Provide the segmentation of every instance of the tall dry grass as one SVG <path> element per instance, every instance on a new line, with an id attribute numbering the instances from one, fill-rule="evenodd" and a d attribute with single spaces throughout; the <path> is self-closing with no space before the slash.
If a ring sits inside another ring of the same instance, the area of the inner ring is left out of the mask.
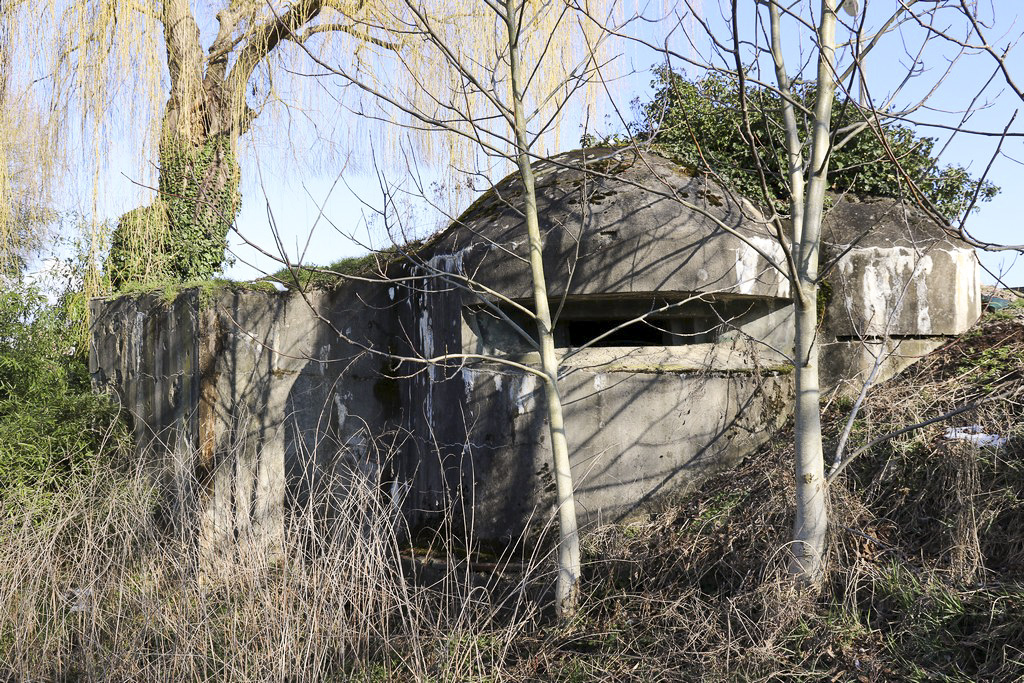
<path id="1" fill-rule="evenodd" d="M 201 557 L 189 524 L 166 525 L 164 494 L 141 466 L 130 472 L 102 467 L 56 494 L 45 513 L 27 508 L 6 511 L 0 531 L 0 680 L 320 681 L 329 680 L 472 680 L 500 672 L 517 638 L 534 624 L 538 613 L 528 595 L 529 581 L 541 577 L 540 562 L 524 568 L 499 559 L 484 576 L 457 549 L 458 541 L 440 538 L 430 565 L 419 562 L 407 546 L 390 504 L 380 499 L 377 483 L 357 472 L 348 472 L 331 500 L 311 500 L 288 513 L 283 547 L 258 547 L 217 560 Z M 329 525 L 320 512 L 327 506 L 334 510 Z"/>
<path id="2" fill-rule="evenodd" d="M 0 519 L 0 680 L 577 681 L 1024 681 L 1024 380 L 1024 325 L 996 319 L 872 391 L 852 434 L 855 446 L 998 389 L 1012 400 L 986 403 L 959 420 L 1008 439 L 1000 449 L 947 441 L 941 424 L 882 443 L 853 463 L 831 489 L 831 529 L 825 587 L 817 596 L 795 591 L 785 572 L 793 493 L 791 439 L 784 433 L 736 468 L 710 477 L 695 490 L 643 520 L 591 530 L 585 539 L 581 612 L 572 623 L 556 625 L 542 611 L 551 562 L 543 553 L 483 559 L 471 551 L 472 528 L 462 528 L 455 513 L 418 553 L 410 547 L 392 502 L 379 496 L 377 478 L 351 466 L 336 482 L 317 483 L 311 500 L 292 505 L 281 546 L 240 545 L 215 561 L 202 558 L 189 524 L 166 525 L 167 511 L 198 504 L 167 506 L 167 496 L 144 471 L 105 466 L 55 493 L 45 509 L 6 509 Z M 841 432 L 847 414 L 837 408 L 824 422 L 832 440 Z M 202 489 L 197 481 L 178 482 L 176 495 Z"/>

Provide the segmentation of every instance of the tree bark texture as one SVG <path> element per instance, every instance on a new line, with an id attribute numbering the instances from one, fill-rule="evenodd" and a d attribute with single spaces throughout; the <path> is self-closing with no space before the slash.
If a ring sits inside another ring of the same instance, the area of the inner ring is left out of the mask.
<path id="1" fill-rule="evenodd" d="M 246 85 L 260 62 L 283 41 L 320 14 L 323 6 L 322 0 L 304 0 L 260 24 L 246 29 L 242 39 L 235 35 L 242 21 L 241 10 L 230 5 L 217 13 L 218 33 L 205 56 L 189 0 L 163 0 L 161 17 L 171 87 L 161 123 L 158 156 L 158 195 L 152 204 L 123 214 L 113 236 L 107 270 L 114 289 L 132 282 L 203 279 L 213 276 L 223 263 L 229 230 L 240 207 L 240 172 L 236 156 L 239 137 L 246 133 L 255 115 L 246 102 Z"/>
<path id="2" fill-rule="evenodd" d="M 539 227 L 534 176 L 529 156 L 528 134 L 523 102 L 522 77 L 518 51 L 519 26 L 515 0 L 506 0 L 506 22 L 509 38 L 510 74 L 518 167 L 524 184 L 525 212 L 536 319 L 541 353 L 541 365 L 545 380 L 545 398 L 556 486 L 559 537 L 557 554 L 558 570 L 555 592 L 555 607 L 560 618 L 567 619 L 575 614 L 578 604 L 581 563 L 579 537 L 572 475 L 561 400 L 558 387 L 558 366 L 542 254 L 543 247 Z"/>

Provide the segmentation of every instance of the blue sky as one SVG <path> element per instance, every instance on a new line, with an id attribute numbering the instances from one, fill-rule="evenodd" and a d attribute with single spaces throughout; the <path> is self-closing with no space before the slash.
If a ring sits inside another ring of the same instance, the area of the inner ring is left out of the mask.
<path id="1" fill-rule="evenodd" d="M 243 207 L 237 223 L 240 234 L 266 251 L 277 252 L 268 217 L 268 205 L 290 258 L 302 257 L 308 263 L 325 264 L 388 243 L 370 207 L 382 205 L 380 184 L 364 154 L 359 165 L 345 162 L 343 152 L 309 170 L 300 163 L 269 163 L 281 154 L 279 143 L 284 137 L 277 121 L 258 123 L 257 142 L 249 145 L 243 156 Z M 1020 138 L 1006 140 L 989 176 L 1004 191 L 970 217 L 969 228 L 978 239 L 1002 243 L 1024 243 L 1017 192 L 1023 178 L 1024 149 Z M 955 65 L 941 90 L 914 116 L 936 123 L 956 122 L 967 101 L 992 74 L 995 64 L 985 56 L 974 56 Z M 96 209 L 101 217 L 112 219 L 138 203 L 147 192 L 132 183 L 138 172 L 138 160 L 111 138 L 106 169 L 102 175 Z M 952 137 L 940 129 L 921 128 L 921 132 L 938 137 L 937 149 L 949 143 L 942 161 L 965 166 L 977 176 L 989 162 L 998 141 L 994 138 L 962 135 Z M 906 41 L 890 41 L 869 57 L 867 71 L 873 98 L 896 88 L 909 62 Z M 637 72 L 616 82 L 615 94 L 619 107 L 628 113 L 632 98 L 649 99 L 650 66 L 660 57 L 635 46 L 624 49 L 620 69 Z M 1024 104 L 996 77 L 977 103 L 981 107 L 966 124 L 976 129 L 1001 130 L 1013 112 Z M 230 246 L 237 259 L 226 273 L 233 278 L 253 278 L 280 266 L 233 235 Z M 918 80 L 899 99 L 900 106 L 914 100 L 946 65 L 950 53 L 938 49 L 925 54 Z M 1004 273 L 1007 284 L 1024 286 L 1024 261 L 1010 253 L 981 255 L 982 262 L 996 273 Z M 1017 0 L 993 0 L 1001 21 L 992 33 L 1006 41 L 1020 33 L 1022 19 Z M 444 225 L 443 215 L 410 198 L 405 208 L 418 236 Z M 353 114 L 325 107 L 319 127 L 361 136 L 365 124 Z M 581 112 L 572 112 L 552 153 L 574 147 L 583 131 Z M 317 138 L 309 125 L 300 122 L 288 127 L 291 146 L 315 146 Z M 707 41 L 698 40 L 694 48 L 679 39 L 673 44 L 680 52 L 708 58 Z M 705 14 L 715 31 L 723 28 L 714 0 L 705 0 Z M 1012 52 L 1008 65 L 1024 84 L 1024 54 Z M 887 5 L 880 0 L 868 3 L 868 22 L 876 22 Z M 597 115 L 598 131 L 615 132 L 621 125 Z M 402 169 L 393 167 L 387 171 L 388 180 L 402 183 Z M 422 169 L 428 183 L 441 181 L 445 174 Z M 792 67 L 805 53 L 795 46 L 787 56 Z M 1010 130 L 1024 132 L 1023 115 Z M 467 205 L 473 198 L 464 193 L 461 200 Z"/>

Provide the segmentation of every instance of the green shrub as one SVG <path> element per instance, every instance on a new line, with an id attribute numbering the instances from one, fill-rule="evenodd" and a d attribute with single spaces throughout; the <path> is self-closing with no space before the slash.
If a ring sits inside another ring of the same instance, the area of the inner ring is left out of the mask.
<path id="1" fill-rule="evenodd" d="M 684 75 L 666 68 L 656 69 L 654 98 L 646 104 L 634 103 L 639 118 L 631 127 L 634 133 L 695 172 L 714 171 L 732 188 L 751 199 L 775 204 L 784 212 L 790 195 L 783 172 L 787 167 L 780 95 L 771 89 L 749 86 L 745 94 L 756 157 L 746 136 L 738 83 L 715 75 L 689 81 Z M 977 192 L 979 201 L 990 201 L 1000 189 L 989 181 L 972 178 L 964 167 L 939 165 L 934 149 L 935 139 L 918 135 L 912 128 L 885 122 L 878 134 L 867 129 L 831 153 L 830 190 L 900 198 L 908 193 L 905 181 L 889 153 L 895 156 L 903 169 L 942 215 L 951 220 L 962 215 Z M 837 96 L 831 122 L 834 131 L 864 121 L 865 115 L 854 102 Z M 799 105 L 811 109 L 817 95 L 811 85 L 798 85 L 793 94 Z M 798 120 L 800 139 L 810 139 L 806 120 Z M 765 196 L 758 167 L 764 170 L 769 197 Z"/>
<path id="2" fill-rule="evenodd" d="M 76 347 L 72 321 L 61 307 L 50 305 L 36 287 L 16 283 L 0 291 L 0 497 L 7 500 L 20 496 L 43 497 L 99 457 L 119 446 L 122 440 L 116 421 L 116 412 L 108 399 L 91 393 L 84 349 Z"/>

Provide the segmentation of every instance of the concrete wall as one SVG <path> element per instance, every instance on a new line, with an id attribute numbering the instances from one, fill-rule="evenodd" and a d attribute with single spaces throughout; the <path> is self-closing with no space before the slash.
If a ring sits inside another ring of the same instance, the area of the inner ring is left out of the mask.
<path id="1" fill-rule="evenodd" d="M 115 390 L 133 415 L 140 448 L 176 487 L 208 552 L 229 554 L 279 544 L 295 512 L 328 495 L 343 496 L 352 475 L 370 479 L 413 529 L 447 522 L 485 539 L 505 541 L 550 521 L 553 492 L 540 386 L 526 368 L 539 364 L 529 345 L 498 312 L 530 301 L 520 214 L 513 205 L 521 184 L 510 175 L 410 263 L 392 264 L 392 281 L 345 281 L 333 290 L 301 294 L 222 289 L 206 295 L 186 291 L 167 304 L 157 295 L 94 302 L 92 371 L 98 384 Z M 538 166 L 547 265 L 563 322 L 599 326 L 679 303 L 657 321 L 666 336 L 652 343 L 573 349 L 571 327 L 558 331 L 563 362 L 561 387 L 582 521 L 620 519 L 664 500 L 714 470 L 728 466 L 770 437 L 791 407 L 792 318 L 788 281 L 763 258 L 780 252 L 754 208 L 657 156 L 582 150 Z M 833 263 L 824 292 L 820 338 L 824 384 L 856 393 L 881 353 L 878 382 L 974 323 L 981 311 L 974 253 L 925 216 L 894 200 L 842 199 L 831 207 L 825 226 L 824 266 Z M 331 504 L 318 505 L 311 515 L 326 525 L 334 513 Z M 595 164 L 605 175 L 597 179 L 564 164 Z M 670 195 L 705 206 L 707 214 L 686 209 Z M 684 336 L 706 320 L 716 329 Z M 196 490 L 186 490 L 190 472 L 198 474 Z M 660 183 L 658 193 L 641 189 L 640 184 Z"/>
<path id="2" fill-rule="evenodd" d="M 281 534 L 287 509 L 305 509 L 312 495 L 318 500 L 329 495 L 344 495 L 345 478 L 358 471 L 380 481 L 392 455 L 387 450 L 387 436 L 396 423 L 395 407 L 381 390 L 388 341 L 394 334 L 386 290 L 379 285 L 350 283 L 334 291 L 312 292 L 305 296 L 237 290 L 218 294 L 205 314 L 209 326 L 205 329 L 215 360 L 208 385 L 209 417 L 218 462 L 214 465 L 212 537 L 219 548 L 233 539 L 256 537 L 262 542 Z M 318 513 L 329 516 L 329 508 Z M 204 442 L 203 452 L 212 447 Z"/>
<path id="3" fill-rule="evenodd" d="M 964 332 L 977 321 L 980 315 L 980 281 L 978 261 L 972 249 L 939 242 L 921 250 L 903 246 L 869 246 L 850 249 L 840 258 L 834 275 L 830 277 L 831 289 L 828 308 L 831 329 L 838 337 L 929 336 L 954 336 Z"/>
<path id="4" fill-rule="evenodd" d="M 190 290 L 165 303 L 158 295 L 95 301 L 92 372 L 97 384 L 118 392 L 133 416 L 137 434 L 160 436 L 140 439 L 140 454 L 155 463 L 173 450 L 177 480 L 196 483 L 172 496 L 178 512 L 194 529 L 207 557 L 231 556 L 278 546 L 296 509 L 304 512 L 312 495 L 344 496 L 346 478 L 357 472 L 380 484 L 381 497 L 400 506 L 411 529 L 450 521 L 486 540 L 506 541 L 546 521 L 553 502 L 541 389 L 534 376 L 493 363 L 454 361 L 429 364 L 421 360 L 463 350 L 463 295 L 426 276 L 396 284 L 352 283 L 333 291 L 299 295 L 225 289 L 204 297 Z M 566 360 L 562 385 L 583 523 L 622 518 L 664 500 L 708 472 L 727 466 L 762 442 L 788 413 L 790 379 L 779 358 L 732 337 L 727 342 L 658 349 L 591 349 Z M 331 520 L 330 504 L 312 510 L 322 524 Z"/>
<path id="5" fill-rule="evenodd" d="M 190 290 L 168 303 L 156 295 L 109 300 L 94 300 L 91 304 L 92 325 L 89 363 L 93 381 L 102 386 L 117 387 L 121 406 L 134 415 L 143 415 L 146 419 L 134 421 L 134 437 L 140 448 L 156 444 L 169 451 L 194 442 L 198 427 L 199 368 L 198 361 L 199 318 L 197 292 Z"/>
<path id="6" fill-rule="evenodd" d="M 709 473 L 728 467 L 763 443 L 789 414 L 792 391 L 789 375 L 674 370 L 660 373 L 652 367 L 633 369 L 622 363 L 608 370 L 580 367 L 569 369 L 561 385 L 580 522 L 584 525 L 621 520 L 654 508 L 693 485 Z M 462 370 L 473 446 L 471 479 L 464 484 L 474 497 L 472 526 L 480 537 L 508 539 L 509 533 L 528 528 L 533 532 L 556 523 L 556 502 L 542 389 L 535 376 L 491 366 Z"/>
<path id="7" fill-rule="evenodd" d="M 296 295 L 226 289 L 201 297 L 197 291 L 186 291 L 167 303 L 159 294 L 93 301 L 91 369 L 95 384 L 118 394 L 132 418 L 140 455 L 180 483 L 167 489 L 176 517 L 193 526 L 207 556 L 248 552 L 252 544 L 262 549 L 280 544 L 290 510 L 304 509 L 311 493 L 344 495 L 345 478 L 353 472 L 368 473 L 374 480 L 385 480 L 400 420 L 395 396 L 386 372 L 388 343 L 395 333 L 386 287 L 360 284 L 329 292 Z"/>
<path id="8" fill-rule="evenodd" d="M 980 267 L 974 249 L 951 236 L 918 208 L 892 199 L 844 197 L 834 205 L 825 221 L 824 263 L 835 262 L 823 289 L 825 307 L 821 336 L 823 382 L 847 394 L 856 394 L 873 371 L 877 382 L 889 378 L 928 353 L 968 330 L 981 316 Z"/>
<path id="9" fill-rule="evenodd" d="M 89 366 L 95 387 L 115 391 L 123 409 L 129 416 L 138 452 L 148 454 L 146 462 L 166 493 L 167 519 L 177 524 L 187 523 L 189 533 L 194 532 L 198 520 L 190 503 L 197 498 L 196 446 L 200 429 L 199 410 L 201 383 L 199 343 L 201 335 L 197 292 L 189 290 L 168 303 L 158 295 L 92 301 L 90 305 L 92 320 Z"/>
<path id="10" fill-rule="evenodd" d="M 721 311 L 727 303 L 735 314 L 717 342 L 668 346 L 562 349 L 561 387 L 581 524 L 618 520 L 656 506 L 712 472 L 731 465 L 765 441 L 789 414 L 793 383 L 782 352 L 751 341 L 752 334 L 787 348 L 790 308 L 774 299 L 716 301 Z M 397 479 L 408 485 L 407 517 L 415 525 L 434 525 L 446 519 L 484 539 L 510 541 L 526 530 L 537 532 L 552 521 L 554 491 L 542 385 L 536 376 L 507 363 L 538 367 L 538 355 L 504 343 L 493 349 L 480 338 L 480 328 L 469 311 L 481 301 L 475 293 L 459 286 L 443 268 L 459 269 L 460 263 L 438 259 L 398 289 L 410 355 L 494 353 L 493 362 L 462 357 L 425 367 L 407 363 L 402 365 L 404 424 L 409 433 L 409 449 L 396 461 Z M 571 314 L 622 316 L 630 300 L 596 296 L 580 299 Z M 640 306 L 650 306 L 650 300 L 639 298 Z"/>

